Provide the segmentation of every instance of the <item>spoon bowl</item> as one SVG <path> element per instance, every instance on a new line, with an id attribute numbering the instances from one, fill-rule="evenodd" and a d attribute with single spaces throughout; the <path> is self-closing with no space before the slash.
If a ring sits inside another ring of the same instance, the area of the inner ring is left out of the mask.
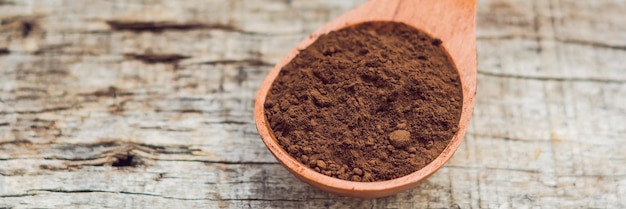
<path id="1" fill-rule="evenodd" d="M 264 143 L 277 160 L 299 179 L 315 187 L 324 191 L 344 196 L 364 198 L 371 198 L 387 196 L 398 193 L 413 187 L 440 169 L 451 157 L 459 146 L 464 136 L 471 117 L 475 99 L 477 66 L 476 55 L 475 24 L 476 0 L 371 0 L 328 23 L 309 35 L 285 56 L 269 73 L 260 87 L 256 98 L 254 114 L 257 129 Z M 390 180 L 373 182 L 357 182 L 338 179 L 319 173 L 298 161 L 279 145 L 266 118 L 264 107 L 265 101 L 272 84 L 283 67 L 287 64 L 302 50 L 308 47 L 321 35 L 353 25 L 371 21 L 390 21 L 403 23 L 415 28 L 441 40 L 444 48 L 452 60 L 460 76 L 463 96 L 463 103 L 458 130 L 448 145 L 439 156 L 423 168 L 405 176 Z"/>

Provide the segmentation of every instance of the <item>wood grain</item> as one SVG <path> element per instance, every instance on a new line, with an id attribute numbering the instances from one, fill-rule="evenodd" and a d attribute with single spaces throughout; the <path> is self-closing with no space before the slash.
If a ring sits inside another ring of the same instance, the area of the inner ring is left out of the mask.
<path id="1" fill-rule="evenodd" d="M 478 62 L 478 95 L 468 134 L 448 164 L 414 189 L 390 197 L 370 200 L 342 198 L 318 191 L 299 181 L 275 161 L 258 136 L 253 121 L 253 107 L 255 94 L 264 77 L 275 63 L 309 33 L 364 1 L 308 0 L 277 1 L 269 0 L 144 1 L 126 0 L 104 1 L 30 1 L 0 0 L 0 186 L 0 208 L 385 208 L 626 208 L 626 151 L 626 120 L 626 62 L 626 26 L 623 22 L 624 2 L 617 0 L 584 1 L 570 0 L 478 0 L 477 32 Z M 144 55 L 148 57 L 175 55 L 188 58 L 150 63 L 126 55 Z M 142 25 L 151 29 L 114 29 L 111 21 Z"/>

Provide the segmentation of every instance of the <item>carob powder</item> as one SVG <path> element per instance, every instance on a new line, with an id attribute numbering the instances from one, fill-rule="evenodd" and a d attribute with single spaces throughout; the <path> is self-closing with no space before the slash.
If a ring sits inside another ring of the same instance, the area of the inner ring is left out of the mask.
<path id="1" fill-rule="evenodd" d="M 305 165 L 323 174 L 345 180 L 366 182 L 388 180 L 404 176 L 422 168 L 435 159 L 444 149 L 457 131 L 462 105 L 462 93 L 459 76 L 443 47 L 441 41 L 405 24 L 390 22 L 368 22 L 349 27 L 320 36 L 312 45 L 301 51 L 291 62 L 284 66 L 272 85 L 264 106 L 268 121 L 280 145 L 291 155 Z"/>

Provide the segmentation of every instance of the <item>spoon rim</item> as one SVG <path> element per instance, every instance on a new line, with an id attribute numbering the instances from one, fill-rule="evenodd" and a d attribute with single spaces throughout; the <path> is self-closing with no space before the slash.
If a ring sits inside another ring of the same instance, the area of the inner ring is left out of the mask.
<path id="1" fill-rule="evenodd" d="M 445 39 L 442 45 L 448 58 L 452 63 L 459 76 L 461 85 L 463 102 L 457 131 L 445 148 L 438 156 L 424 167 L 404 176 L 393 179 L 373 182 L 360 182 L 345 180 L 325 175 L 316 171 L 301 163 L 280 146 L 267 120 L 264 107 L 266 99 L 274 81 L 283 67 L 296 57 L 300 50 L 309 46 L 323 34 L 366 22 L 377 21 L 399 22 L 414 28 L 426 34 L 432 38 L 442 36 L 436 36 L 429 30 L 414 23 L 396 19 L 392 17 L 369 17 L 360 19 L 356 21 L 344 18 L 345 15 L 366 7 L 362 6 L 328 23 L 304 39 L 294 48 L 278 63 L 273 67 L 264 80 L 257 94 L 254 109 L 255 124 L 261 138 L 268 149 L 283 166 L 298 178 L 315 187 L 328 192 L 346 196 L 370 198 L 388 196 L 415 186 L 439 170 L 448 162 L 460 145 L 466 132 L 473 111 L 476 89 L 476 50 L 474 28 L 474 23 L 464 29 L 471 33 L 473 42 L 458 50 L 473 51 L 474 56 L 468 55 L 459 56 L 459 53 L 455 53 L 456 57 L 450 52 L 450 44 Z M 462 63 L 458 63 L 456 59 L 462 59 Z M 376 1 L 370 1 L 365 4 L 371 3 Z"/>

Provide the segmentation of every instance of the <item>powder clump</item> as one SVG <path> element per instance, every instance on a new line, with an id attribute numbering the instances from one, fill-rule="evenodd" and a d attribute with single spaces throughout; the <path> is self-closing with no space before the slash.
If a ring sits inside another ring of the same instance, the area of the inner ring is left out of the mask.
<path id="1" fill-rule="evenodd" d="M 403 148 L 409 145 L 410 141 L 410 132 L 409 132 L 405 130 L 396 130 L 389 134 L 389 142 L 396 148 Z"/>

